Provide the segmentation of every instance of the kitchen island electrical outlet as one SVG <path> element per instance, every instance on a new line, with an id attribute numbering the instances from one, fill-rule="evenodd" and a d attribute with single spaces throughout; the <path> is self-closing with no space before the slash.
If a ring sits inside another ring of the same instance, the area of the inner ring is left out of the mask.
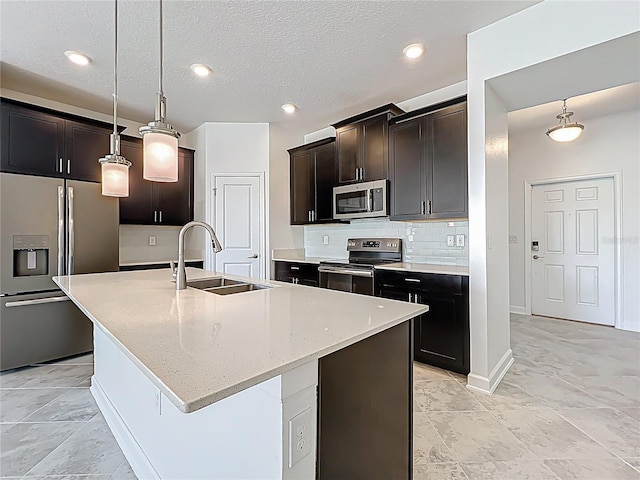
<path id="1" fill-rule="evenodd" d="M 465 238 L 464 234 L 460 234 L 456 235 L 456 246 L 460 247 L 464 247 L 465 243 Z"/>
<path id="2" fill-rule="evenodd" d="M 323 238 L 323 243 L 324 245 L 328 245 L 329 243 L 329 237 L 328 235 L 324 235 Z"/>
<path id="3" fill-rule="evenodd" d="M 289 420 L 289 468 L 291 468 L 299 462 L 310 453 L 312 441 L 310 437 L 311 433 L 311 408 L 308 408 Z"/>
<path id="4" fill-rule="evenodd" d="M 447 235 L 447 246 L 449 247 L 453 247 L 455 244 L 454 239 L 454 235 Z"/>
<path id="5" fill-rule="evenodd" d="M 156 244 L 156 236 L 149 236 L 149 246 L 155 246 Z"/>

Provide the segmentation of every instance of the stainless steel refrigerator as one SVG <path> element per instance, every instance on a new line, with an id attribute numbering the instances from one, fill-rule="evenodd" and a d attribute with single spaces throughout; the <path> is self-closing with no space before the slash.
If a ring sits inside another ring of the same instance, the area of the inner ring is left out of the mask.
<path id="1" fill-rule="evenodd" d="M 96 183 L 4 173 L 0 173 L 0 371 L 81 353 L 93 350 L 91 322 L 56 286 L 51 277 L 59 275 L 117 271 L 119 260 L 119 215 L 117 198 L 101 196 L 101 185 Z"/>

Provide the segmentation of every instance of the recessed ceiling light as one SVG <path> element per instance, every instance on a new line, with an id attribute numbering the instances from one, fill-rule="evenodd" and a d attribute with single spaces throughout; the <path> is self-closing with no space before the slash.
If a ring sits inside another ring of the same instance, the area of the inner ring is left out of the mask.
<path id="1" fill-rule="evenodd" d="M 290 114 L 294 113 L 297 109 L 298 107 L 294 104 L 290 103 L 286 103 L 281 106 L 282 110 L 289 114 Z"/>
<path id="2" fill-rule="evenodd" d="M 190 68 L 197 75 L 201 77 L 205 77 L 210 75 L 212 73 L 212 69 L 208 66 L 203 64 L 192 64 Z"/>
<path id="3" fill-rule="evenodd" d="M 403 53 L 406 57 L 410 59 L 414 59 L 419 57 L 423 54 L 425 50 L 425 45 L 418 43 L 412 44 L 407 46 L 403 49 Z"/>
<path id="4" fill-rule="evenodd" d="M 65 56 L 73 63 L 81 66 L 85 66 L 91 63 L 91 58 L 86 55 L 82 53 L 77 51 L 73 51 L 69 50 L 64 52 Z"/>

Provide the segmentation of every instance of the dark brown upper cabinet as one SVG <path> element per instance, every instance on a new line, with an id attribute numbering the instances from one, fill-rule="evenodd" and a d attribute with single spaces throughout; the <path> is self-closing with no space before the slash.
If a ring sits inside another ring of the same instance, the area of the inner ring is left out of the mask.
<path id="1" fill-rule="evenodd" d="M 292 225 L 299 225 L 313 223 L 333 222 L 333 187 L 335 183 L 335 138 L 332 137 L 288 150 L 290 157 L 290 220 Z"/>
<path id="2" fill-rule="evenodd" d="M 446 218 L 468 218 L 467 181 L 468 176 L 467 155 L 467 120 L 466 97 L 464 97 L 396 117 L 390 121 L 389 134 L 389 150 L 391 210 L 390 215 L 391 220 L 416 220 Z"/>
<path id="3" fill-rule="evenodd" d="M 1 130 L 2 147 L 0 155 L 0 168 L 5 172 L 63 178 L 96 182 L 101 182 L 101 170 L 98 159 L 109 153 L 111 126 L 104 123 L 65 114 L 38 107 L 2 99 L 0 119 L 2 125 Z"/>
<path id="4" fill-rule="evenodd" d="M 133 163 L 129 171 L 130 191 L 129 197 L 120 198 L 120 224 L 181 226 L 193 220 L 193 174 L 194 152 L 183 148 L 179 148 L 179 169 L 177 182 L 151 182 L 143 178 L 143 158 L 142 141 L 136 138 L 128 137 L 123 137 L 121 144 L 121 154 Z"/>
<path id="5" fill-rule="evenodd" d="M 403 110 L 393 104 L 389 104 L 344 120 L 333 125 L 336 129 L 337 184 L 342 184 L 387 179 L 388 175 L 388 120 L 394 116 L 404 114 Z"/>

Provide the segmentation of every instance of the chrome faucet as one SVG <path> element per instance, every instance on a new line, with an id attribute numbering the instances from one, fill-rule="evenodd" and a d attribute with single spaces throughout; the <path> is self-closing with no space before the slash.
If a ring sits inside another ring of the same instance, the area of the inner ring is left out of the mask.
<path id="1" fill-rule="evenodd" d="M 186 277 L 184 253 L 185 251 L 185 242 L 184 238 L 186 233 L 191 227 L 200 226 L 204 228 L 209 232 L 211 239 L 214 253 L 218 253 L 223 249 L 212 227 L 206 223 L 198 221 L 191 221 L 184 225 L 180 231 L 179 235 L 178 252 L 178 263 L 177 268 L 173 268 L 173 262 L 171 262 L 174 277 L 176 280 L 176 290 L 186 289 Z"/>

